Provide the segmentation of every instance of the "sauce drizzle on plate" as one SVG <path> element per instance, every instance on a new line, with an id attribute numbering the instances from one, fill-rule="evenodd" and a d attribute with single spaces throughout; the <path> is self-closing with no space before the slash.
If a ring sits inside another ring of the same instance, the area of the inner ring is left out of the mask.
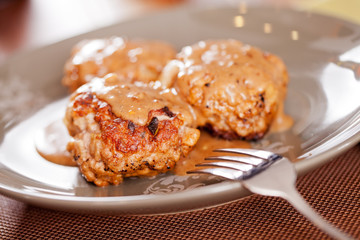
<path id="1" fill-rule="evenodd" d="M 62 165 L 67 166 L 76 166 L 76 162 L 75 162 L 70 154 L 66 149 L 67 144 L 71 139 L 71 138 L 63 122 L 59 119 L 51 123 L 36 135 L 35 140 L 35 144 L 37 152 L 45 159 L 51 162 Z"/>

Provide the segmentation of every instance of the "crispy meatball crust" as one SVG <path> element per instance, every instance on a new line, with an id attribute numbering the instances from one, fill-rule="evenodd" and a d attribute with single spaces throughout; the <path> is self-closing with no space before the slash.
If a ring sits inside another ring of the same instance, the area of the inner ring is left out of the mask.
<path id="1" fill-rule="evenodd" d="M 184 47 L 177 57 L 176 64 L 179 69 L 175 85 L 180 94 L 192 105 L 197 112 L 198 120 L 198 125 L 208 130 L 214 135 L 229 139 L 242 138 L 248 140 L 255 140 L 263 137 L 267 131 L 285 95 L 288 77 L 284 63 L 276 56 L 247 45 L 235 40 L 217 40 L 215 41 L 203 41 L 191 46 Z"/>
<path id="2" fill-rule="evenodd" d="M 171 111 L 171 106 L 165 106 L 160 109 L 149 110 L 147 123 L 142 126 L 123 118 L 117 116 L 112 112 L 112 108 L 108 103 L 101 100 L 91 91 L 84 91 L 86 92 L 74 93 L 67 109 L 64 121 L 70 133 L 73 137 L 73 141 L 69 143 L 67 148 L 70 151 L 79 167 L 81 172 L 89 182 L 93 182 L 98 186 L 105 186 L 109 184 L 117 185 L 122 182 L 124 177 L 137 176 L 147 176 L 165 172 L 171 170 L 182 155 L 187 155 L 197 141 L 200 134 L 199 130 L 185 126 L 181 114 L 177 114 Z"/>
<path id="3" fill-rule="evenodd" d="M 157 79 L 166 63 L 175 57 L 176 52 L 172 46 L 167 43 L 158 41 L 132 40 L 128 40 L 118 37 L 106 39 L 85 40 L 77 44 L 73 50 L 70 58 L 65 65 L 65 75 L 62 80 L 63 85 L 67 86 L 72 93 L 82 85 L 88 82 L 94 77 L 102 77 L 109 73 L 115 73 L 127 79 L 131 82 L 138 81 L 148 83 Z"/>

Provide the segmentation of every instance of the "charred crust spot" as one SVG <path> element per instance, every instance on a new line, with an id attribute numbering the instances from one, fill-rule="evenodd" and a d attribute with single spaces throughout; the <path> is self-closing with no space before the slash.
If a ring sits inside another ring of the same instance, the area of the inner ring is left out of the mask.
<path id="1" fill-rule="evenodd" d="M 246 136 L 242 137 L 236 134 L 236 132 L 232 131 L 228 131 L 220 130 L 215 128 L 210 124 L 209 123 L 199 129 L 202 129 L 208 131 L 212 136 L 220 138 L 227 140 L 239 140 L 256 141 L 260 139 L 264 136 L 266 132 L 255 132 Z M 245 119 L 244 119 L 245 121 L 247 120 Z"/>
<path id="2" fill-rule="evenodd" d="M 163 109 L 162 107 L 162 110 L 167 116 L 171 118 L 175 116 L 175 114 L 169 110 L 169 109 L 166 105 Z"/>
<path id="3" fill-rule="evenodd" d="M 89 93 L 87 93 L 81 98 L 80 99 L 80 103 L 83 105 L 90 105 L 92 102 L 94 98 L 93 94 Z"/>
<path id="4" fill-rule="evenodd" d="M 221 130 L 214 128 L 211 124 L 207 123 L 206 125 L 201 128 L 202 129 L 203 129 L 210 133 L 212 136 L 222 138 L 227 140 L 231 140 L 240 139 L 240 138 L 235 132 L 231 131 L 227 131 Z"/>
<path id="5" fill-rule="evenodd" d="M 209 108 L 209 105 L 204 106 L 207 108 Z"/>
<path id="6" fill-rule="evenodd" d="M 135 128 L 135 124 L 131 121 L 129 121 L 127 127 L 131 132 L 132 134 L 134 132 Z"/>
<path id="7" fill-rule="evenodd" d="M 260 101 L 256 101 L 256 106 L 260 108 L 263 108 L 264 107 L 265 99 L 263 95 L 263 93 L 260 93 L 259 95 Z"/>
<path id="8" fill-rule="evenodd" d="M 260 93 L 259 96 L 261 101 L 264 103 L 265 99 L 264 98 L 263 93 Z"/>
<path id="9" fill-rule="evenodd" d="M 214 137 L 221 138 L 227 140 L 237 140 L 256 141 L 262 139 L 266 132 L 254 132 L 246 136 L 239 136 L 236 132 L 232 131 L 228 131 L 220 130 L 212 126 L 212 125 L 208 123 L 204 126 L 199 128 L 200 130 L 204 130 L 208 132 Z M 247 122 L 247 119 L 244 118 L 240 120 L 244 121 L 242 122 Z"/>
<path id="10" fill-rule="evenodd" d="M 256 132 L 252 134 L 253 135 L 248 136 L 245 138 L 243 139 L 247 140 L 256 141 L 262 139 L 265 134 L 265 132 L 261 132 L 261 133 Z"/>
<path id="11" fill-rule="evenodd" d="M 207 87 L 211 86 L 210 85 L 210 83 L 205 83 L 204 85 Z"/>
<path id="12" fill-rule="evenodd" d="M 149 131 L 153 134 L 151 135 L 156 135 L 156 134 L 158 131 L 158 124 L 159 122 L 157 118 L 155 117 L 153 117 L 150 122 L 148 126 Z"/>

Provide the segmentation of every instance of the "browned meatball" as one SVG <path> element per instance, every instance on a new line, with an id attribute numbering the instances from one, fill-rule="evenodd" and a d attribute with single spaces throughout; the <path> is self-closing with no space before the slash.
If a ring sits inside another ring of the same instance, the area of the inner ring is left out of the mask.
<path id="1" fill-rule="evenodd" d="M 175 85 L 180 94 L 193 106 L 197 113 L 198 125 L 206 128 L 216 135 L 229 139 L 240 138 L 251 140 L 261 138 L 267 131 L 276 114 L 285 95 L 288 79 L 287 70 L 282 60 L 275 56 L 235 40 L 219 40 L 215 41 L 203 41 L 191 46 L 184 47 L 175 60 L 170 65 L 176 65 L 179 71 L 175 80 Z M 168 78 L 162 80 L 165 85 L 169 85 Z M 166 70 L 171 72 L 170 68 L 167 65 Z"/>
<path id="2" fill-rule="evenodd" d="M 110 74 L 103 78 L 96 78 L 79 88 L 71 97 L 64 121 L 70 133 L 73 137 L 73 141 L 68 144 L 68 149 L 72 154 L 82 173 L 89 182 L 93 182 L 99 186 L 121 183 L 124 177 L 153 175 L 171 170 L 182 155 L 186 156 L 199 139 L 200 131 L 192 127 L 194 119 L 187 105 L 180 102 L 178 96 L 167 90 L 160 91 L 144 86 L 136 86 L 122 81 L 115 75 Z"/>
<path id="3" fill-rule="evenodd" d="M 102 77 L 109 73 L 115 73 L 131 82 L 135 81 L 139 81 L 147 83 L 156 80 L 167 62 L 175 57 L 176 52 L 172 46 L 164 42 L 156 41 L 128 40 L 118 37 L 106 39 L 85 40 L 76 45 L 72 51 L 72 55 L 65 65 L 65 75 L 62 81 L 63 84 L 68 87 L 71 92 L 75 91 L 77 88 L 91 80 L 94 76 Z"/>

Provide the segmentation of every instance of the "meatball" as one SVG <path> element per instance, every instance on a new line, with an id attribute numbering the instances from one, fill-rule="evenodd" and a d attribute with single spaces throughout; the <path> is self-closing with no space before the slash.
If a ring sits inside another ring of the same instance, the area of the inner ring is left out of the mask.
<path id="1" fill-rule="evenodd" d="M 131 82 L 135 81 L 139 81 L 147 83 L 156 80 L 167 62 L 175 57 L 176 52 L 172 46 L 164 42 L 156 41 L 128 40 L 118 37 L 106 39 L 85 40 L 76 45 L 73 50 L 71 58 L 65 63 L 65 75 L 62 80 L 63 85 L 67 86 L 71 92 L 75 91 L 77 88 L 91 80 L 94 76 L 102 77 L 109 73 L 115 73 Z"/>
<path id="2" fill-rule="evenodd" d="M 174 95 L 172 90 L 158 90 L 143 86 L 136 86 L 122 80 L 116 75 L 111 74 L 103 78 L 96 78 L 79 88 L 71 97 L 64 121 L 74 141 L 69 142 L 67 147 L 87 181 L 92 182 L 99 186 L 105 186 L 109 184 L 117 185 L 122 182 L 124 177 L 137 176 L 149 176 L 168 171 L 172 169 L 181 156 L 186 156 L 196 143 L 200 135 L 200 131 L 193 127 L 194 119 L 188 105 L 181 102 L 178 96 Z"/>
<path id="3" fill-rule="evenodd" d="M 212 41 L 201 41 L 194 45 L 185 47 L 177 56 L 177 60 L 172 61 L 165 69 L 172 73 L 174 68 L 168 66 L 176 66 L 178 70 L 173 83 L 169 74 L 164 73 L 163 84 L 168 86 L 174 84 L 180 95 L 195 108 L 198 117 L 197 124 L 215 135 L 228 139 L 242 138 L 248 140 L 255 140 L 264 136 L 278 111 L 285 95 L 288 81 L 288 75 L 284 63 L 276 56 L 245 44 L 235 40 L 216 40 Z"/>

